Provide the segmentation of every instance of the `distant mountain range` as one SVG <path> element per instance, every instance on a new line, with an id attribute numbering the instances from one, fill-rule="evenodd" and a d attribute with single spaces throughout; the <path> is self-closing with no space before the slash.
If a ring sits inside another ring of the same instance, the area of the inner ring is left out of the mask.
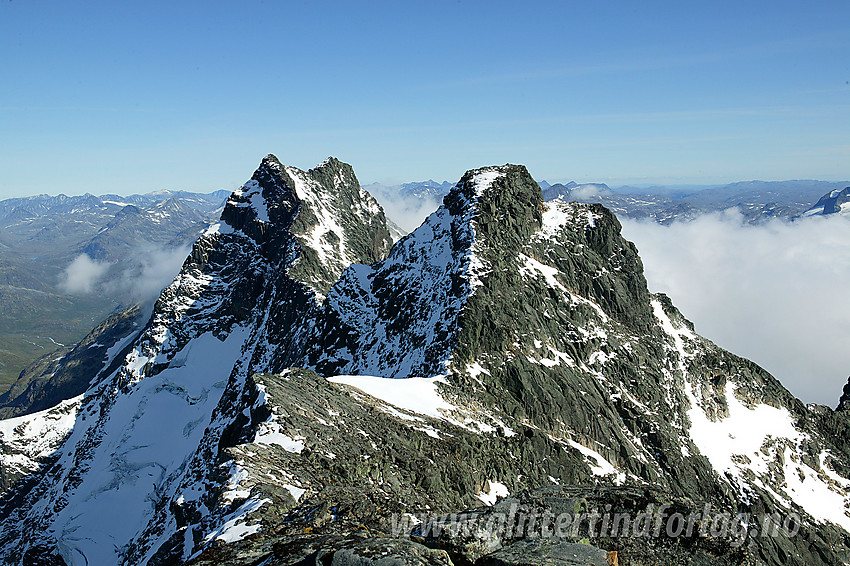
<path id="1" fill-rule="evenodd" d="M 748 223 L 758 223 L 773 218 L 793 219 L 807 213 L 821 198 L 850 186 L 850 181 L 831 182 L 814 180 L 767 181 L 747 181 L 718 186 L 689 186 L 685 185 L 640 187 L 630 186 L 610 187 L 603 183 L 577 183 L 573 181 L 553 184 L 543 180 L 538 182 L 546 201 L 556 200 L 591 203 L 599 202 L 620 216 L 637 219 L 649 219 L 665 224 L 678 220 L 687 220 L 706 213 L 730 209 L 738 209 Z M 413 207 L 413 202 L 426 203 L 436 208 L 443 196 L 449 193 L 452 183 L 429 181 L 390 186 L 374 184 L 365 186 L 380 202 L 405 203 L 408 209 Z"/>

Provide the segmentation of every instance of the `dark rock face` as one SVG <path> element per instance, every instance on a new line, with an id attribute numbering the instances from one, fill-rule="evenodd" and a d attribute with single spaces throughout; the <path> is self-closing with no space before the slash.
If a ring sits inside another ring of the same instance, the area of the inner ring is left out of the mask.
<path id="1" fill-rule="evenodd" d="M 249 550 L 242 544 L 214 547 L 204 552 L 190 563 L 196 566 L 209 565 L 244 565 L 247 559 L 272 566 L 304 565 L 361 566 L 452 566 L 452 562 L 444 551 L 432 549 L 407 539 L 368 537 L 361 534 L 348 537 L 329 535 L 309 535 L 283 539 L 266 547 L 264 551 Z"/>
<path id="2" fill-rule="evenodd" d="M 848 382 L 844 385 L 840 399 L 836 410 L 847 410 L 850 405 L 850 378 L 848 378 Z"/>
<path id="3" fill-rule="evenodd" d="M 803 216 L 816 215 L 828 215 L 842 213 L 850 201 L 850 186 L 841 190 L 834 190 L 822 196 L 814 206 L 808 211 L 803 214 Z"/>
<path id="4" fill-rule="evenodd" d="M 317 562 L 323 562 L 330 558 L 332 566 L 451 566 L 451 562 L 444 551 L 430 549 L 416 543 L 402 539 L 370 539 L 330 552 L 322 553 L 317 555 Z"/>
<path id="5" fill-rule="evenodd" d="M 611 566 L 608 559 L 609 553 L 600 549 L 588 545 L 565 542 L 557 542 L 542 540 L 523 540 L 483 558 L 477 563 L 484 566 Z"/>
<path id="6" fill-rule="evenodd" d="M 845 411 L 809 410 L 759 367 L 700 338 L 667 297 L 649 293 L 635 246 L 622 238 L 618 219 L 601 205 L 543 201 L 540 189 L 523 166 L 488 167 L 468 172 L 444 199 L 444 206 L 392 248 L 382 211 L 359 186 L 349 166 L 332 159 L 305 173 L 268 156 L 249 182 L 228 200 L 221 222 L 199 239 L 176 281 L 161 294 L 150 322 L 116 371 L 97 382 L 82 400 L 71 437 L 46 466 L 0 500 L 0 543 L 11 564 L 37 549 L 40 557 L 83 557 L 90 563 L 161 564 L 481 564 L 613 563 L 632 564 L 836 564 L 848 560 L 850 429 Z M 756 536 L 744 533 L 620 537 L 592 528 L 591 512 L 692 516 L 707 506 L 698 524 L 716 525 L 726 518 L 800 515 L 803 524 L 796 535 Z M 495 519 L 510 511 L 567 516 L 580 530 L 554 539 L 519 530 L 495 528 Z M 120 504 L 125 516 L 105 530 L 93 531 L 88 520 Z"/>

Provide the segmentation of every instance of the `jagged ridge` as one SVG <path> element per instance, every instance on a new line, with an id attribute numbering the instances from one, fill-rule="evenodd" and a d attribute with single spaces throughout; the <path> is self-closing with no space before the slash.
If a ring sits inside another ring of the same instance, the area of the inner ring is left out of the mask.
<path id="1" fill-rule="evenodd" d="M 270 155 L 247 184 L 229 199 L 220 223 L 197 242 L 179 277 L 161 296 L 147 329 L 121 370 L 86 394 L 70 439 L 40 480 L 14 495 L 27 501 L 5 515 L 0 541 L 10 557 L 63 555 L 64 560 L 164 564 L 184 560 L 218 540 L 272 545 L 275 531 L 295 536 L 286 524 L 344 533 L 360 521 L 384 529 L 390 511 L 447 511 L 547 483 L 657 486 L 664 497 L 705 500 L 732 511 L 797 510 L 806 513 L 806 526 L 797 538 L 751 539 L 747 551 L 766 564 L 780 564 L 788 555 L 811 564 L 837 563 L 848 551 L 841 541 L 850 523 L 846 514 L 850 452 L 839 431 L 847 431 L 846 414 L 805 408 L 760 367 L 729 354 L 700 337 L 664 296 L 649 294 L 636 248 L 622 238 L 616 218 L 602 206 L 543 201 L 539 187 L 522 166 L 489 167 L 468 172 L 424 225 L 400 241 L 384 260 L 390 239 L 379 207 L 361 190 L 349 168 L 332 159 L 307 173 L 282 165 Z M 94 544 L 82 517 L 103 508 L 126 509 L 145 501 L 140 514 L 119 518 Z M 139 441 L 176 435 L 180 438 L 156 449 Z M 366 376 L 417 377 L 397 384 Z M 357 501 L 373 502 L 365 515 L 355 510 Z M 416 474 L 426 461 L 435 463 L 430 473 Z M 327 521 L 318 509 L 335 510 Z"/>
<path id="2" fill-rule="evenodd" d="M 177 527 L 166 502 L 175 498 L 180 485 L 198 481 L 216 472 L 220 434 L 235 421 L 226 400 L 238 395 L 246 377 L 256 369 L 266 370 L 272 359 L 286 360 L 299 350 L 295 337 L 310 312 L 317 308 L 328 286 L 351 261 L 372 262 L 386 254 L 391 242 L 380 206 L 360 187 L 350 167 L 332 158 L 309 172 L 282 166 L 274 156 L 267 156 L 249 182 L 228 199 L 220 223 L 208 230 L 195 244 L 178 277 L 160 296 L 148 325 L 120 368 L 90 389 L 82 401 L 73 430 L 55 462 L 26 496 L 28 503 L 18 506 L 5 521 L 17 524 L 0 535 L 10 561 L 43 547 L 49 555 L 59 550 L 67 562 L 114 563 L 122 553 L 136 561 L 149 559 Z M 94 515 L 105 521 L 109 528 L 82 537 L 72 534 L 89 526 Z M 63 543 L 55 550 L 54 536 Z"/>

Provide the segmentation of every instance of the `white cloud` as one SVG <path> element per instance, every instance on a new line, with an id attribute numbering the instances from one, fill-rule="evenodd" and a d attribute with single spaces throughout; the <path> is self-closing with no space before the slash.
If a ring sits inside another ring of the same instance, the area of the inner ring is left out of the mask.
<path id="1" fill-rule="evenodd" d="M 189 245 L 177 247 L 159 247 L 148 244 L 137 246 L 122 261 L 114 263 L 94 261 L 86 254 L 82 254 L 75 258 L 62 274 L 59 289 L 70 294 L 86 294 L 101 293 L 125 303 L 149 303 L 156 299 L 163 288 L 170 284 L 179 271 L 191 248 Z"/>
<path id="2" fill-rule="evenodd" d="M 600 194 L 606 192 L 603 186 L 596 184 L 583 184 L 570 190 L 570 198 L 577 200 L 587 200 L 592 199 Z"/>
<path id="3" fill-rule="evenodd" d="M 106 274 L 112 264 L 108 262 L 99 262 L 92 259 L 86 254 L 79 254 L 68 266 L 63 272 L 60 279 L 59 287 L 65 292 L 71 294 L 88 294 L 92 292 L 96 286 Z"/>
<path id="4" fill-rule="evenodd" d="M 668 226 L 622 219 L 624 235 L 638 246 L 651 291 L 666 292 L 686 317 L 693 321 L 698 332 L 730 351 L 753 360 L 767 369 L 804 402 L 813 402 L 835 406 L 850 369 L 850 222 L 842 218 L 813 218 L 791 223 L 778 220 L 755 226 L 745 224 L 739 213 L 727 211 Z"/>
<path id="5" fill-rule="evenodd" d="M 113 296 L 143 303 L 155 300 L 159 295 L 163 288 L 170 284 L 179 271 L 191 248 L 190 244 L 174 248 L 165 248 L 149 245 L 136 248 L 128 257 L 132 258 L 132 265 L 124 269 L 119 276 L 109 281 L 104 284 L 105 291 Z"/>
<path id="6" fill-rule="evenodd" d="M 442 197 L 428 197 L 424 198 L 412 197 L 407 197 L 397 194 L 389 194 L 388 190 L 380 193 L 376 190 L 373 195 L 383 208 L 387 217 L 407 232 L 413 231 L 420 226 L 427 216 L 439 208 L 442 203 Z"/>

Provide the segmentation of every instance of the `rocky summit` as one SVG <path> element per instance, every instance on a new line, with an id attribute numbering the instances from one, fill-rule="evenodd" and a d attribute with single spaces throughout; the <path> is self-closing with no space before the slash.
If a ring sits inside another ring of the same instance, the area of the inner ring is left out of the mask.
<path id="1" fill-rule="evenodd" d="M 825 216 L 835 214 L 843 216 L 850 214 L 850 187 L 847 187 L 842 190 L 836 189 L 822 196 L 814 206 L 801 216 Z"/>
<path id="2" fill-rule="evenodd" d="M 666 296 L 649 292 L 636 246 L 622 238 L 617 218 L 602 205 L 544 200 L 539 186 L 522 166 L 485 167 L 467 172 L 420 227 L 393 245 L 382 208 L 359 184 L 351 167 L 333 158 L 305 172 L 268 155 L 249 181 L 229 198 L 219 221 L 197 240 L 178 277 L 163 291 L 146 326 L 120 340 L 105 363 L 100 348 L 96 365 L 75 361 L 91 382 L 87 390 L 48 409 L 0 422 L 0 464 L 6 488 L 0 503 L 0 555 L 5 564 L 265 564 L 403 565 L 648 564 L 842 564 L 850 560 L 850 432 L 848 411 L 803 405 L 763 369 L 702 339 Z"/>

